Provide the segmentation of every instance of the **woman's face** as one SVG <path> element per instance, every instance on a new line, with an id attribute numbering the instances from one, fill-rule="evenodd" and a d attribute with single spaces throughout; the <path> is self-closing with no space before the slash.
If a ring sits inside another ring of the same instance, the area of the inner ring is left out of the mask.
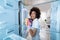
<path id="1" fill-rule="evenodd" d="M 32 11 L 31 16 L 32 19 L 35 19 L 36 17 L 36 12 L 34 11 Z"/>

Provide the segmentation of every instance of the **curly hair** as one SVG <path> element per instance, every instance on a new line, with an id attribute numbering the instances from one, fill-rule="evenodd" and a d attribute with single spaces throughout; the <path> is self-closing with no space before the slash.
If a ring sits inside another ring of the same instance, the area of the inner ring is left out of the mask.
<path id="1" fill-rule="evenodd" d="M 40 9 L 36 7 L 33 7 L 30 11 L 30 17 L 33 10 L 34 11 L 36 12 L 36 18 L 38 18 L 39 19 L 41 14 Z"/>

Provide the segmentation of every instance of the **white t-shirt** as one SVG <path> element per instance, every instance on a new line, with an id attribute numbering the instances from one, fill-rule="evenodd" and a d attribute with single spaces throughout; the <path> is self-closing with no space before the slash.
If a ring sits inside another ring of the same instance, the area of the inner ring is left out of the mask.
<path id="1" fill-rule="evenodd" d="M 31 38 L 33 39 L 31 40 L 40 40 L 40 35 L 39 37 L 40 29 L 40 23 L 38 19 L 37 18 L 33 20 L 32 26 L 32 30 L 34 30 L 36 28 L 37 31 L 35 36 Z"/>

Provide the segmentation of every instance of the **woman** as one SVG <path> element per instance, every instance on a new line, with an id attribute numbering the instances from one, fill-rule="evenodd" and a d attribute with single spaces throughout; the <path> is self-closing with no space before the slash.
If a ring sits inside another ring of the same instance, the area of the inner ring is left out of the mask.
<path id="1" fill-rule="evenodd" d="M 32 40 L 40 40 L 39 31 L 40 33 L 40 24 L 38 20 L 39 19 L 41 14 L 39 8 L 35 7 L 33 7 L 30 11 L 30 16 L 33 21 L 31 22 L 33 23 L 27 22 L 30 24 L 32 24 L 32 26 L 28 28 L 30 28 L 28 32 L 29 32 L 32 37 Z"/>

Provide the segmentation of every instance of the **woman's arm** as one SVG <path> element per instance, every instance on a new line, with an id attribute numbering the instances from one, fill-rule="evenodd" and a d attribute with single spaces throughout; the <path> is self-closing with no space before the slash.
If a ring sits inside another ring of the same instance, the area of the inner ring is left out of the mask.
<path id="1" fill-rule="evenodd" d="M 37 30 L 36 29 L 35 27 L 33 30 L 31 28 L 29 31 L 31 35 L 31 36 L 35 36 Z"/>

